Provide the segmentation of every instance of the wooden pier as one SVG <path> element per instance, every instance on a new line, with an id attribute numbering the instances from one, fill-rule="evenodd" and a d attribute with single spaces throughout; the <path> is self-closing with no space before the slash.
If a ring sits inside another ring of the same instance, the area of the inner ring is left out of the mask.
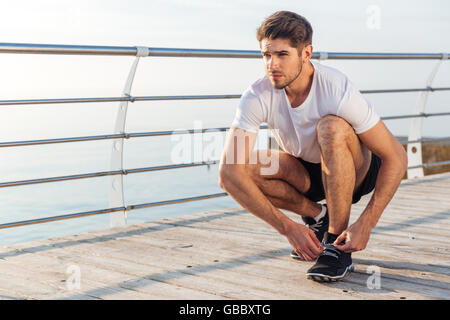
<path id="1" fill-rule="evenodd" d="M 345 281 L 334 283 L 319 283 L 306 279 L 305 273 L 312 263 L 293 260 L 289 255 L 291 248 L 286 239 L 261 220 L 239 207 L 226 210 L 204 212 L 179 218 L 170 218 L 137 225 L 7 246 L 0 248 L 0 299 L 259 299 L 450 299 L 450 172 L 413 180 L 404 180 L 373 232 L 367 248 L 352 255 L 356 270 Z M 358 217 L 370 197 L 366 196 L 352 208 L 351 223 Z M 300 221 L 295 214 L 285 211 L 290 216 Z"/>

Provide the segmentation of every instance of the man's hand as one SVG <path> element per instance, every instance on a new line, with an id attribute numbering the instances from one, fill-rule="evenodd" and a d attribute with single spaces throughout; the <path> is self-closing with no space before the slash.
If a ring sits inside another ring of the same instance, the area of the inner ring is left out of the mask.
<path id="1" fill-rule="evenodd" d="M 288 231 L 285 235 L 293 248 L 298 255 L 307 261 L 314 261 L 323 251 L 321 244 L 317 238 L 312 230 L 305 226 L 294 222 L 292 222 L 289 227 Z"/>
<path id="2" fill-rule="evenodd" d="M 357 221 L 340 234 L 333 244 L 338 249 L 347 253 L 358 251 L 365 249 L 370 237 L 371 229 L 364 223 L 360 221 Z M 341 243 L 345 241 L 345 244 L 341 244 Z"/>

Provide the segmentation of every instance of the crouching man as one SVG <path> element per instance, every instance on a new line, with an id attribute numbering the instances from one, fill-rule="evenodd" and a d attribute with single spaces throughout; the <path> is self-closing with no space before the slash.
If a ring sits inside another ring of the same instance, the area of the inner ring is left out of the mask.
<path id="1" fill-rule="evenodd" d="M 365 248 L 373 228 L 398 187 L 407 167 L 407 156 L 402 146 L 389 131 L 369 103 L 342 72 L 335 69 L 310 60 L 312 55 L 312 27 L 305 18 L 293 12 L 281 11 L 273 14 L 262 23 L 257 32 L 266 75 L 255 82 L 243 93 L 224 146 L 219 171 L 219 185 L 243 207 L 272 226 L 281 234 L 285 236 L 293 248 L 291 256 L 297 259 L 317 262 L 307 271 L 307 278 L 318 281 L 334 281 L 344 279 L 353 269 L 351 253 Z M 260 123 L 267 123 L 282 150 L 253 151 Z M 374 191 L 367 206 L 355 223 L 348 225 L 351 205 L 359 201 L 362 196 Z M 301 216 L 306 225 L 299 224 L 288 217 L 278 209 L 286 209 Z M 325 199 L 326 204 L 317 203 Z"/>

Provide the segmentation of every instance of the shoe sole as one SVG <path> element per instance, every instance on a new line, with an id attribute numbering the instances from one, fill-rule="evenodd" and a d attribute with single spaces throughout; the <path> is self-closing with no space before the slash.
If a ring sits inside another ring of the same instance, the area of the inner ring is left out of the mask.
<path id="1" fill-rule="evenodd" d="M 306 261 L 306 260 L 295 254 L 293 254 L 291 253 L 290 255 L 292 259 L 294 259 L 300 261 Z"/>
<path id="2" fill-rule="evenodd" d="M 292 254 L 291 252 L 290 257 L 293 259 L 298 261 L 309 262 L 314 262 L 312 261 L 308 261 L 301 257 L 295 254 Z"/>
<path id="3" fill-rule="evenodd" d="M 345 271 L 342 275 L 334 276 L 329 276 L 324 274 L 314 273 L 307 273 L 307 279 L 313 280 L 319 282 L 334 282 L 341 281 L 348 277 L 350 273 L 354 271 L 354 267 L 353 264 L 348 267 L 347 267 Z"/>

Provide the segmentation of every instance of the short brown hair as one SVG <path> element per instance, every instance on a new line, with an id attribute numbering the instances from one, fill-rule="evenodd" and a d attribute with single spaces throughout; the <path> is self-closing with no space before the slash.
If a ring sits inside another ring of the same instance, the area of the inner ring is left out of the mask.
<path id="1" fill-rule="evenodd" d="M 260 43 L 264 38 L 270 39 L 285 38 L 290 40 L 292 47 L 298 48 L 302 45 L 307 45 L 312 44 L 312 37 L 313 31 L 311 25 L 306 18 L 293 12 L 287 11 L 277 11 L 264 20 L 261 25 L 257 30 L 257 39 Z"/>

